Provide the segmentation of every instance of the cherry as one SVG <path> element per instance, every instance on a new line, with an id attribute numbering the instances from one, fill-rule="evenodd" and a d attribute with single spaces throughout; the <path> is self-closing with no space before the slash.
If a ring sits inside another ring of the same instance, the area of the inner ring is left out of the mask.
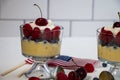
<path id="1" fill-rule="evenodd" d="M 56 39 L 54 40 L 59 39 L 60 31 L 60 27 L 58 26 L 54 27 L 52 30 L 52 34 L 53 40 Z"/>
<path id="2" fill-rule="evenodd" d="M 42 18 L 42 11 L 40 7 L 36 4 L 33 5 L 36 6 L 37 6 L 41 14 L 41 18 L 36 19 L 35 24 L 39 26 L 45 26 L 49 23 L 48 22 L 45 18 Z"/>
<path id="3" fill-rule="evenodd" d="M 120 12 L 118 12 L 119 20 L 119 22 L 115 22 L 113 25 L 113 29 L 114 28 L 120 27 Z"/>
<path id="4" fill-rule="evenodd" d="M 39 39 L 41 35 L 41 31 L 40 30 L 38 27 L 35 27 L 32 33 L 32 38 L 33 40 L 38 39 Z"/>
<path id="5" fill-rule="evenodd" d="M 49 41 L 51 40 L 51 30 L 49 28 L 45 28 L 43 32 L 43 39 Z"/>
<path id="6" fill-rule="evenodd" d="M 27 80 L 41 80 L 37 77 L 31 77 Z"/>
<path id="7" fill-rule="evenodd" d="M 81 67 L 77 69 L 76 72 L 79 76 L 79 79 L 82 80 L 87 76 L 87 72 L 85 68 L 83 67 Z"/>
<path id="8" fill-rule="evenodd" d="M 116 27 L 120 28 L 120 22 L 116 22 L 113 24 L 113 28 L 118 28 Z"/>
<path id="9" fill-rule="evenodd" d="M 35 24 L 39 26 L 45 26 L 49 23 L 48 22 L 45 18 L 38 18 L 37 20 L 36 18 Z"/>
<path id="10" fill-rule="evenodd" d="M 27 24 L 23 25 L 23 32 L 24 36 L 28 38 L 30 35 L 31 37 L 32 32 L 32 28 L 30 24 Z"/>

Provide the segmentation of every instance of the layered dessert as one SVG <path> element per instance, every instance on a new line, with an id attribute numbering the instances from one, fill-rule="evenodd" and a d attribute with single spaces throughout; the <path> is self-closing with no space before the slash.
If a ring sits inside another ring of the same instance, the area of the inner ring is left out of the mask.
<path id="1" fill-rule="evenodd" d="M 101 59 L 107 61 L 105 60 L 112 62 L 120 62 L 120 22 L 116 22 L 111 26 L 107 26 L 109 27 L 105 26 L 98 30 L 98 57 Z"/>
<path id="2" fill-rule="evenodd" d="M 39 18 L 37 19 L 33 22 L 27 23 L 21 26 L 21 46 L 23 55 L 38 57 L 53 57 L 60 54 L 61 40 L 63 28 L 61 26 L 57 26 L 50 20 L 48 20 L 44 18 Z"/>

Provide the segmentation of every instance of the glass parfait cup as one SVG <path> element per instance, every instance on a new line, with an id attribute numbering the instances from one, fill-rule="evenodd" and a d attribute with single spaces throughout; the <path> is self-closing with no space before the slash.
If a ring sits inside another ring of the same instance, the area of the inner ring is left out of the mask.
<path id="1" fill-rule="evenodd" d="M 54 59 L 56 57 L 60 55 L 61 44 L 63 35 L 63 30 L 64 30 L 62 26 L 58 26 L 61 28 L 57 30 L 52 30 L 44 32 L 46 31 L 42 30 L 41 29 L 41 33 L 37 34 L 40 36 L 38 37 L 36 39 L 34 34 L 28 35 L 30 36 L 25 36 L 26 32 L 24 31 L 26 31 L 23 27 L 23 25 L 20 26 L 21 43 L 21 49 L 22 55 L 28 58 L 30 58 L 34 60 L 33 66 L 30 69 L 30 70 L 25 73 L 25 76 L 29 78 L 30 77 L 34 76 L 36 77 L 40 77 L 40 79 L 49 79 L 53 77 L 49 68 L 46 62 L 46 61 L 50 59 Z M 33 31 L 32 32 L 33 34 Z"/>
<path id="2" fill-rule="evenodd" d="M 111 66 L 109 70 L 109 73 L 110 71 L 115 78 L 115 80 L 119 80 L 120 78 L 120 44 L 117 43 L 116 36 L 114 36 L 111 32 L 107 32 L 103 30 L 101 29 L 103 28 L 98 28 L 97 31 L 97 43 L 98 55 L 98 59 L 103 62 L 110 64 Z"/>

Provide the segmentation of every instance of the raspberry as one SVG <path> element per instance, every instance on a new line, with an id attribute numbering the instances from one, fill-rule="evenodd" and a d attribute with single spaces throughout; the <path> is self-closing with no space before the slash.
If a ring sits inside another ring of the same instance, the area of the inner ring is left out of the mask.
<path id="1" fill-rule="evenodd" d="M 32 34 L 32 39 L 34 40 L 40 38 L 41 34 L 41 32 L 39 28 L 37 27 L 35 27 Z"/>
<path id="2" fill-rule="evenodd" d="M 58 72 L 57 75 L 57 80 L 68 80 L 67 75 L 63 72 Z"/>
<path id="3" fill-rule="evenodd" d="M 45 28 L 44 32 L 43 33 L 43 39 L 49 41 L 51 40 L 51 30 L 49 28 Z"/>
<path id="4" fill-rule="evenodd" d="M 35 24 L 39 26 L 45 26 L 49 23 L 48 22 L 45 18 L 38 18 L 37 20 L 36 18 Z"/>
<path id="5" fill-rule="evenodd" d="M 101 32 L 99 36 L 99 38 L 101 41 L 102 42 L 105 44 L 107 44 L 113 41 L 114 37 L 112 32 L 110 31 L 106 31 L 104 28 L 104 26 L 101 30 Z"/>
<path id="6" fill-rule="evenodd" d="M 52 29 L 52 34 L 53 40 L 59 39 L 60 32 L 60 28 L 61 27 L 57 26 L 56 27 Z"/>
<path id="7" fill-rule="evenodd" d="M 118 32 L 115 38 L 115 40 L 116 44 L 120 45 L 120 32 Z"/>
<path id="8" fill-rule="evenodd" d="M 88 63 L 84 66 L 87 72 L 90 73 L 94 71 L 94 66 L 90 63 Z"/>
<path id="9" fill-rule="evenodd" d="M 28 38 L 30 35 L 31 37 L 32 31 L 32 26 L 31 28 L 30 24 L 26 24 L 24 25 L 23 26 L 23 32 L 24 36 Z"/>
<path id="10" fill-rule="evenodd" d="M 31 77 L 27 80 L 41 80 L 37 77 Z"/>

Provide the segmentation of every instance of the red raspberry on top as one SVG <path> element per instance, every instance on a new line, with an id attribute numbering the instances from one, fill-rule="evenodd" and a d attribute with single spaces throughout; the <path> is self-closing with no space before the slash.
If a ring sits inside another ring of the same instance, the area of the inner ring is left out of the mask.
<path id="1" fill-rule="evenodd" d="M 106 44 L 107 44 L 113 41 L 114 37 L 112 32 L 104 29 L 104 26 L 101 30 L 99 37 L 99 39 L 105 43 Z"/>
<path id="2" fill-rule="evenodd" d="M 33 40 L 38 39 L 39 39 L 41 35 L 41 31 L 40 30 L 38 27 L 35 27 L 32 33 L 32 38 Z"/>
<path id="3" fill-rule="evenodd" d="M 60 28 L 61 27 L 57 26 L 53 28 L 52 31 L 52 35 L 53 39 L 59 39 L 60 32 Z"/>
<path id="4" fill-rule="evenodd" d="M 120 45 L 120 32 L 118 32 L 115 38 L 115 40 L 116 44 Z"/>
<path id="5" fill-rule="evenodd" d="M 32 32 L 32 28 L 30 24 L 26 24 L 24 25 L 23 26 L 23 35 L 24 33 L 25 37 L 29 38 L 27 37 L 31 36 Z"/>

